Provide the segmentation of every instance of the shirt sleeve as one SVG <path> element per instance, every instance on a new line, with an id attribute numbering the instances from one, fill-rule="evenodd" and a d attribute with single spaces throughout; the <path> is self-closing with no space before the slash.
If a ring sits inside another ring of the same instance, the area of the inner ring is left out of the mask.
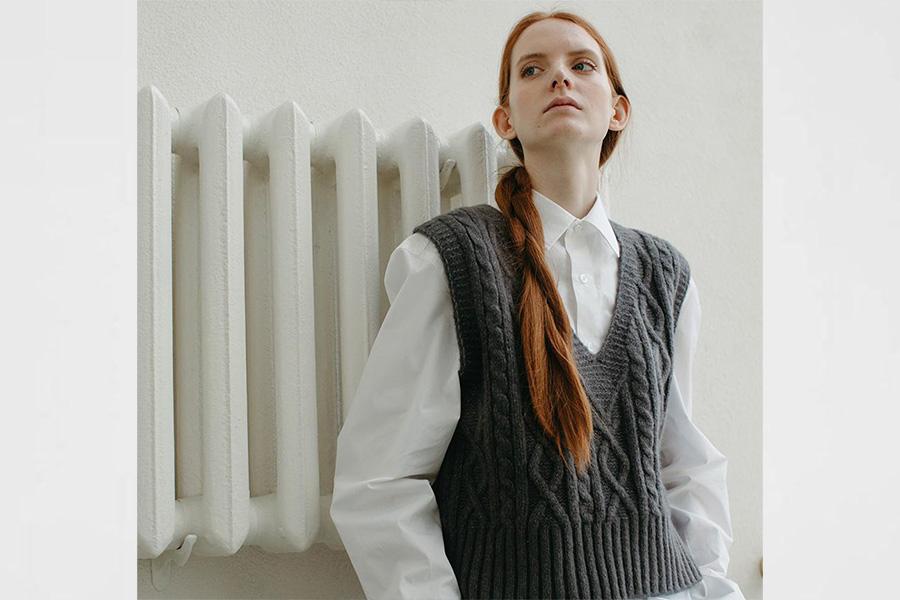
<path id="1" fill-rule="evenodd" d="M 421 233 L 413 233 L 389 257 L 384 284 L 391 304 L 374 342 L 337 441 L 334 487 L 330 514 L 356 572 L 367 599 L 459 599 L 460 593 L 454 572 L 446 556 L 437 504 L 431 485 L 442 462 L 460 416 L 459 353 L 448 285 L 442 262 L 433 243 Z"/>
<path id="2" fill-rule="evenodd" d="M 727 487 L 727 460 L 692 421 L 692 366 L 700 329 L 701 309 L 697 285 L 691 277 L 676 325 L 673 356 L 673 372 L 661 442 L 661 474 L 675 526 L 700 569 L 704 578 L 689 590 L 691 600 L 745 600 L 737 584 L 726 577 L 733 538 Z"/>

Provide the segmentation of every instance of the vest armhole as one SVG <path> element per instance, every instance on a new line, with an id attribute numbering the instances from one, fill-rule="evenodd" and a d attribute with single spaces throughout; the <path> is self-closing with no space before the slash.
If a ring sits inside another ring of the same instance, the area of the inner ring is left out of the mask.
<path id="1" fill-rule="evenodd" d="M 674 351 L 674 336 L 683 303 L 686 296 L 691 274 L 690 265 L 685 256 L 670 242 L 657 236 L 649 235 L 649 238 L 655 242 L 659 252 L 659 258 L 667 264 L 663 265 L 665 270 L 671 269 L 670 274 L 671 280 L 666 282 L 666 286 L 672 291 L 672 312 L 671 319 L 668 329 L 668 350 L 671 356 Z M 669 391 L 672 379 L 670 375 L 666 380 L 665 391 L 662 397 L 663 409 L 663 414 L 667 414 L 668 410 Z"/>
<path id="2" fill-rule="evenodd" d="M 690 266 L 687 260 L 682 253 L 671 246 L 671 250 L 675 267 L 675 288 L 673 318 L 673 328 L 678 321 L 682 304 L 687 292 L 691 274 Z"/>
<path id="3" fill-rule="evenodd" d="M 473 278 L 477 276 L 476 265 L 470 264 L 471 251 L 464 246 L 466 235 L 462 225 L 452 216 L 444 214 L 436 217 L 414 228 L 414 232 L 422 233 L 434 243 L 443 264 L 453 306 L 454 322 L 458 338 L 460 361 L 459 376 L 462 389 L 466 389 L 470 381 L 480 375 L 480 341 L 475 303 L 476 295 Z"/>

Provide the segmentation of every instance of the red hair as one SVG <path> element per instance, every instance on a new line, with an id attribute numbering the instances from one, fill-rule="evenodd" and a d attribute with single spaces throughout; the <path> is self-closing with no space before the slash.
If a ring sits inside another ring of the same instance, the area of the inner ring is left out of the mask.
<path id="1" fill-rule="evenodd" d="M 593 426 L 591 408 L 575 364 L 571 326 L 552 274 L 544 259 L 544 239 L 541 218 L 533 202 L 531 179 L 524 166 L 524 151 L 518 137 L 508 141 L 521 164 L 513 167 L 500 177 L 495 192 L 496 203 L 506 217 L 522 271 L 522 294 L 518 306 L 525 368 L 534 410 L 541 426 L 555 443 L 560 454 L 565 460 L 564 447 L 571 451 L 577 471 L 583 473 L 589 463 Z M 584 18 L 566 11 L 537 11 L 524 16 L 513 27 L 504 46 L 499 75 L 499 105 L 509 107 L 512 48 L 526 28 L 539 21 L 552 18 L 566 20 L 581 26 L 599 45 L 612 90 L 627 99 L 612 52 L 602 36 Z M 602 141 L 598 169 L 608 161 L 622 132 L 610 130 Z"/>

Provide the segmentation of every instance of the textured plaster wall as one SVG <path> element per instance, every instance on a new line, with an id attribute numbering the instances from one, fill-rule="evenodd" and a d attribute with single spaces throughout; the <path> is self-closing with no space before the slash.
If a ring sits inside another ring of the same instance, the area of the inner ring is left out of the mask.
<path id="1" fill-rule="evenodd" d="M 712 442 L 729 458 L 729 486 L 735 539 L 729 574 L 740 583 L 748 599 L 762 598 L 759 567 L 762 545 L 761 472 L 761 254 L 761 3 L 720 1 L 660 2 L 262 2 L 141 2 L 138 6 L 138 87 L 155 84 L 176 107 L 192 106 L 221 91 L 230 95 L 245 114 L 268 110 L 289 98 L 296 101 L 315 124 L 326 123 L 352 108 L 361 108 L 380 131 L 388 130 L 416 114 L 429 121 L 442 137 L 479 120 L 489 127 L 496 94 L 499 55 L 508 30 L 516 19 L 533 9 L 568 8 L 588 17 L 606 38 L 615 53 L 634 109 L 629 130 L 611 165 L 611 211 L 614 219 L 668 238 L 688 256 L 700 292 L 703 320 L 696 360 L 693 398 L 695 419 Z M 149 561 L 139 561 L 139 595 L 146 598 L 359 598 L 364 597 L 347 554 L 318 544 L 305 554 L 269 555 L 249 546 L 229 558 L 192 557 L 162 594 L 150 586 Z M 324 491 L 329 494 L 332 465 L 323 465 Z"/>

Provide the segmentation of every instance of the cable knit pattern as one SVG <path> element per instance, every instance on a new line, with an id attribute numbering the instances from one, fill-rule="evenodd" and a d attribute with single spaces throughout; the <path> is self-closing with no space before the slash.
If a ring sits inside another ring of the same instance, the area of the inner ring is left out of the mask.
<path id="1" fill-rule="evenodd" d="M 599 351 L 592 355 L 573 332 L 572 342 L 579 373 L 591 403 L 594 427 L 590 466 L 586 474 L 577 476 L 570 453 L 561 459 L 552 440 L 542 430 L 533 411 L 524 368 L 517 309 L 522 279 L 515 270 L 512 243 L 504 215 L 491 205 L 483 204 L 443 213 L 414 229 L 430 238 L 439 251 L 448 279 L 460 349 L 461 415 L 433 486 L 438 505 L 446 551 L 464 598 L 577 598 L 626 599 L 668 594 L 691 587 L 701 580 L 701 573 L 675 529 L 660 476 L 660 440 L 671 373 L 675 325 L 691 274 L 685 257 L 669 242 L 648 233 L 610 221 L 620 245 L 617 296 L 608 333 Z"/>

